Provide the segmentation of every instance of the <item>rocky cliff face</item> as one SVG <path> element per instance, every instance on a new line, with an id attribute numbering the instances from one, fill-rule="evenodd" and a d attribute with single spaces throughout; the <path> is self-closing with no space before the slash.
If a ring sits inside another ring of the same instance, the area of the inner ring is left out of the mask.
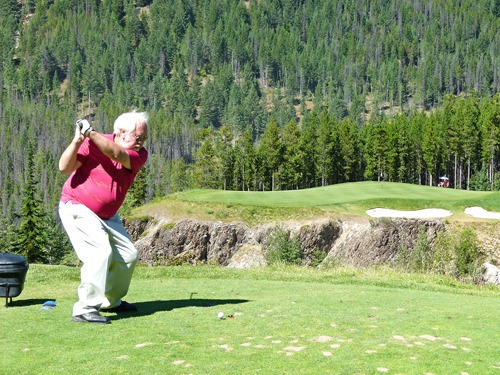
<path id="1" fill-rule="evenodd" d="M 400 248 L 412 249 L 418 240 L 420 231 L 424 233 L 430 246 L 439 232 L 445 230 L 443 221 L 425 220 L 394 219 L 394 220 L 360 221 L 340 221 L 322 220 L 312 223 L 272 224 L 250 227 L 243 223 L 227 224 L 186 220 L 174 224 L 153 220 L 137 220 L 124 223 L 140 253 L 140 262 L 150 265 L 190 263 L 195 264 L 199 262 L 217 264 L 229 267 L 244 268 L 265 265 L 265 254 L 268 249 L 271 235 L 276 227 L 285 232 L 291 240 L 298 241 L 304 253 L 303 264 L 308 265 L 318 261 L 317 254 L 324 254 L 320 260 L 325 262 L 340 261 L 345 264 L 360 266 L 378 264 L 395 261 Z"/>

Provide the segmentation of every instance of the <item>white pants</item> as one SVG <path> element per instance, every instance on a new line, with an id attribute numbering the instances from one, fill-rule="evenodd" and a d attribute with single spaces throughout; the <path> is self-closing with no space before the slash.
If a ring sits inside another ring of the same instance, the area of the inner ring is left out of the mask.
<path id="1" fill-rule="evenodd" d="M 59 216 L 77 255 L 83 264 L 81 271 L 81 282 L 78 288 L 79 301 L 73 305 L 73 316 L 99 310 L 101 308 L 110 308 L 118 306 L 121 302 L 121 298 L 127 294 L 135 266 L 137 262 L 138 253 L 133 243 L 122 224 L 118 214 L 107 220 L 101 219 L 85 205 L 59 202 Z"/>

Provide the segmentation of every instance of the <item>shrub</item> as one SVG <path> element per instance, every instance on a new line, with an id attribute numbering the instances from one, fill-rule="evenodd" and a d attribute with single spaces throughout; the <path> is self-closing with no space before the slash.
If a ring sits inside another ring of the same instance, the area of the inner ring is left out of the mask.
<path id="1" fill-rule="evenodd" d="M 303 251 L 298 240 L 289 238 L 289 234 L 286 230 L 279 228 L 274 229 L 270 236 L 270 241 L 266 257 L 268 264 L 272 264 L 281 263 L 298 265 L 302 263 Z"/>
<path id="2" fill-rule="evenodd" d="M 428 242 L 426 230 L 424 226 L 420 226 L 417 241 L 413 249 L 414 259 L 415 268 L 420 271 L 424 272 L 428 272 L 431 268 L 433 256 L 433 252 L 432 248 Z"/>
<path id="3" fill-rule="evenodd" d="M 476 269 L 480 261 L 478 241 L 476 233 L 472 229 L 468 228 L 460 232 L 459 240 L 455 248 L 455 264 L 457 275 L 458 277 L 473 276 Z"/>
<path id="4" fill-rule="evenodd" d="M 433 245 L 428 243 L 425 228 L 420 227 L 417 241 L 412 249 L 400 246 L 396 263 L 399 268 L 408 271 L 415 272 L 434 273 L 452 276 L 459 278 L 474 277 L 482 261 L 479 248 L 479 243 L 475 232 L 470 228 L 463 230 L 460 234 L 439 233 Z"/>
<path id="5" fill-rule="evenodd" d="M 428 272 L 431 268 L 433 261 L 433 251 L 428 241 L 426 231 L 424 226 L 420 226 L 417 241 L 412 249 L 410 249 L 400 245 L 398 252 L 398 256 L 396 264 L 401 268 L 407 271 L 418 272 Z"/>
<path id="6" fill-rule="evenodd" d="M 489 181 L 488 182 L 488 177 L 485 169 L 482 171 L 476 172 L 470 179 L 470 189 L 476 191 L 487 191 L 491 190 L 491 185 Z"/>
<path id="7" fill-rule="evenodd" d="M 448 275 L 452 275 L 454 272 L 453 258 L 454 238 L 450 235 L 445 232 L 440 232 L 437 236 L 434 244 L 434 248 L 431 268 L 431 272 L 439 274 Z"/>
<path id="8" fill-rule="evenodd" d="M 311 261 L 310 266 L 314 267 L 318 267 L 321 264 L 328 254 L 327 250 L 315 249 L 314 250 L 312 253 L 312 257 Z"/>
<path id="9" fill-rule="evenodd" d="M 62 265 L 73 267 L 79 267 L 83 264 L 81 262 L 74 251 L 70 251 L 64 255 L 59 264 Z"/>

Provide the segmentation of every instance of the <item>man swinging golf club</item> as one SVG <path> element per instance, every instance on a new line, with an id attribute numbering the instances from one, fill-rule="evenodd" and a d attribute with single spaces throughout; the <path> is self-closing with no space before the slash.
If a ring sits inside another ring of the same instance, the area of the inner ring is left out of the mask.
<path id="1" fill-rule="evenodd" d="M 63 187 L 59 207 L 59 215 L 73 247 L 78 257 L 83 264 L 81 270 L 81 282 L 78 288 L 78 302 L 73 305 L 72 321 L 105 324 L 110 323 L 109 318 L 101 315 L 98 311 L 125 312 L 137 310 L 136 306 L 122 300 L 128 291 L 133 272 L 137 261 L 138 253 L 125 229 L 117 212 L 122 204 L 128 190 L 142 166 L 146 163 L 149 154 L 143 146 L 147 136 L 147 114 L 143 112 L 130 112 L 120 115 L 115 121 L 113 134 L 102 134 L 94 130 L 86 119 L 77 121 L 73 139 L 60 157 L 59 168 L 61 172 L 70 175 Z"/>

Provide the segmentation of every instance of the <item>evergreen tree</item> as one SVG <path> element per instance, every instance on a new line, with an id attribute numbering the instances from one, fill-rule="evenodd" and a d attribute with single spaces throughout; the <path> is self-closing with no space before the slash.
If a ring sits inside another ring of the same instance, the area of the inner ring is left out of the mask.
<path id="1" fill-rule="evenodd" d="M 245 126 L 250 124 L 253 134 L 258 135 L 262 134 L 265 124 L 266 117 L 264 109 L 261 104 L 261 96 L 257 87 L 257 84 L 253 77 L 252 78 L 248 72 L 245 72 L 244 78 L 247 83 L 244 87 L 244 91 L 247 95 L 243 98 L 242 105 L 242 116 Z"/>
<path id="2" fill-rule="evenodd" d="M 388 178 L 388 161 L 389 143 L 387 123 L 385 120 L 375 123 L 371 123 L 366 126 L 365 151 L 365 157 L 364 158 L 366 162 L 365 178 L 370 179 L 375 179 L 378 181 L 384 180 Z"/>
<path id="3" fill-rule="evenodd" d="M 357 128 L 357 124 L 353 121 L 349 119 L 344 119 L 338 123 L 338 128 L 337 133 L 338 139 L 339 159 L 339 165 L 341 169 L 339 178 L 340 178 L 339 182 L 357 181 L 360 165 L 359 144 Z"/>
<path id="4" fill-rule="evenodd" d="M 317 156 L 316 161 L 317 162 L 316 169 L 318 173 L 318 176 L 321 180 L 321 186 L 327 185 L 333 182 L 331 178 L 335 165 L 337 161 L 333 157 L 334 144 L 333 139 L 333 125 L 325 110 L 320 114 L 316 137 L 315 148 L 315 152 Z"/>
<path id="5" fill-rule="evenodd" d="M 479 120 L 482 136 L 482 154 L 483 168 L 487 170 L 488 181 L 493 191 L 499 168 L 500 152 L 500 94 L 497 95 L 483 104 Z"/>
<path id="6" fill-rule="evenodd" d="M 48 223 L 47 226 L 47 236 L 49 240 L 47 246 L 47 254 L 45 262 L 49 264 L 60 264 L 65 258 L 68 254 L 72 254 L 73 250 L 72 246 L 66 233 L 63 228 L 61 223 L 57 221 L 52 217 L 47 216 Z"/>
<path id="7" fill-rule="evenodd" d="M 397 135 L 397 143 L 396 148 L 398 152 L 398 156 L 396 176 L 396 182 L 405 182 L 409 181 L 409 173 L 412 168 L 412 154 L 411 145 L 409 137 L 409 124 L 408 117 L 404 115 L 399 115 L 393 120 L 395 123 L 395 128 Z"/>
<path id="8" fill-rule="evenodd" d="M 232 187 L 232 183 L 234 164 L 234 153 L 232 145 L 233 141 L 233 136 L 232 131 L 229 126 L 224 125 L 216 132 L 215 147 L 219 162 L 220 162 L 221 166 L 221 174 L 220 179 L 223 183 L 222 188 L 225 190 Z"/>
<path id="9" fill-rule="evenodd" d="M 148 163 L 139 171 L 132 185 L 128 191 L 124 202 L 120 209 L 120 213 L 125 216 L 130 213 L 132 209 L 141 205 L 145 204 L 146 200 L 147 188 L 147 179 L 146 177 L 148 173 Z"/>
<path id="10" fill-rule="evenodd" d="M 196 160 L 193 166 L 194 187 L 199 188 L 217 189 L 223 187 L 219 179 L 221 168 L 220 160 L 218 158 L 215 145 L 215 141 L 213 132 L 209 130 L 205 130 L 199 133 L 202 140 L 201 145 L 196 154 Z"/>
<path id="11" fill-rule="evenodd" d="M 18 252 L 18 243 L 16 230 L 13 225 L 11 221 L 7 220 L 0 220 L 0 235 L 3 240 L 0 245 L 0 253 L 10 253 L 14 252 L 14 253 Z"/>
<path id="12" fill-rule="evenodd" d="M 268 185 L 273 192 L 277 187 L 277 183 L 278 174 L 282 161 L 283 146 L 278 125 L 274 118 L 271 118 L 264 132 L 260 141 L 259 153 L 262 161 L 264 162 L 262 166 L 265 174 L 264 179 L 268 181 L 264 186 L 265 189 Z"/>
<path id="13" fill-rule="evenodd" d="M 317 178 L 317 169 L 316 171 L 318 155 L 316 151 L 317 133 L 319 119 L 316 111 L 313 111 L 309 117 L 305 119 L 302 128 L 299 141 L 299 145 L 303 159 L 303 174 L 301 183 L 302 187 L 307 188 L 316 186 Z"/>
<path id="14" fill-rule="evenodd" d="M 412 148 L 412 157 L 410 173 L 412 173 L 412 177 L 409 177 L 409 181 L 420 184 L 423 184 L 425 179 L 424 166 L 425 164 L 423 156 L 424 153 L 423 148 L 423 134 L 426 122 L 428 121 L 428 115 L 424 112 L 419 112 L 417 113 L 413 112 L 409 117 L 408 135 Z"/>
<path id="15" fill-rule="evenodd" d="M 396 181 L 398 177 L 399 162 L 400 160 L 399 155 L 400 151 L 399 147 L 399 139 L 401 135 L 400 129 L 398 127 L 398 123 L 394 121 L 383 120 L 382 122 L 384 127 L 386 128 L 387 140 L 387 146 L 385 156 L 385 163 L 386 167 L 385 172 L 385 181 Z"/>
<path id="16" fill-rule="evenodd" d="M 47 261 L 48 255 L 48 244 L 49 242 L 47 228 L 47 217 L 44 211 L 43 203 L 40 198 L 35 175 L 33 158 L 34 154 L 34 145 L 31 140 L 27 146 L 25 166 L 26 164 L 20 220 L 20 224 L 17 230 L 18 240 L 15 248 L 16 252 L 22 255 L 31 263 L 42 263 Z"/>
<path id="17" fill-rule="evenodd" d="M 257 189 L 256 176 L 256 152 L 255 147 L 253 141 L 252 128 L 248 125 L 243 134 L 242 138 L 237 141 L 238 148 L 240 151 L 240 157 L 241 157 L 239 174 L 241 174 L 241 186 L 242 190 L 253 190 Z"/>
<path id="18" fill-rule="evenodd" d="M 200 105 L 200 117 L 199 122 L 202 127 L 207 128 L 218 128 L 221 124 L 221 112 L 222 108 L 221 97 L 221 93 L 217 89 L 217 85 L 211 79 L 203 88 L 201 92 Z"/>
<path id="19" fill-rule="evenodd" d="M 457 108 L 457 115 L 462 118 L 464 142 L 463 143 L 463 149 L 464 153 L 463 157 L 466 163 L 466 187 L 468 191 L 470 187 L 470 178 L 478 166 L 480 155 L 480 146 L 481 140 L 480 135 L 480 130 L 478 122 L 479 112 L 479 103 L 476 95 L 473 95 L 464 102 Z"/>
<path id="20" fill-rule="evenodd" d="M 428 175 L 428 180 L 431 187 L 434 183 L 434 179 L 438 170 L 439 159 L 442 151 L 441 142 L 442 138 L 440 134 L 440 123 L 437 114 L 431 114 L 424 126 L 422 137 L 422 144 L 423 158 Z"/>
<path id="21" fill-rule="evenodd" d="M 303 156 L 301 151 L 299 142 L 300 136 L 300 131 L 298 125 L 295 120 L 290 120 L 284 127 L 282 131 L 283 149 L 283 161 L 280 174 L 282 187 L 284 189 L 298 189 L 302 180 L 303 170 Z"/>
<path id="22" fill-rule="evenodd" d="M 454 172 L 453 177 L 454 183 L 456 188 L 460 188 L 462 184 L 462 164 L 464 157 L 464 152 L 463 148 L 464 142 L 464 128 L 462 120 L 457 110 L 461 102 L 451 95 L 447 97 L 452 101 L 451 105 L 445 107 L 445 117 L 443 120 L 443 124 L 447 131 L 447 145 L 451 153 L 451 156 L 453 160 L 453 165 Z M 450 115 L 446 117 L 448 108 L 451 111 Z"/>

